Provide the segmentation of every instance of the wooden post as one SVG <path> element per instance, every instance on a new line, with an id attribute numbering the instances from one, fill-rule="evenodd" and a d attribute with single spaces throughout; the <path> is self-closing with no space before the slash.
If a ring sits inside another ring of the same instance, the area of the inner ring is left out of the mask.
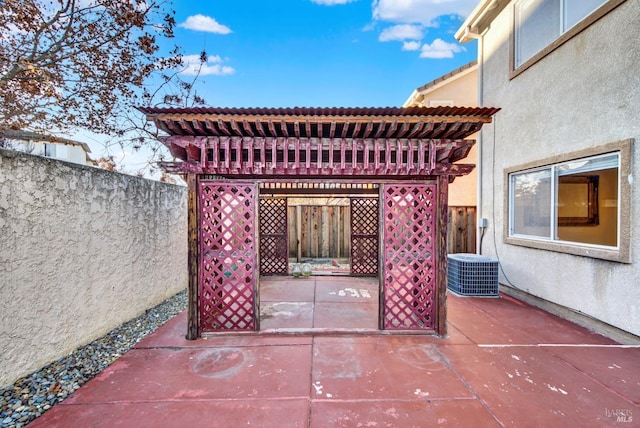
<path id="1" fill-rule="evenodd" d="M 448 259 L 447 255 L 448 199 L 448 193 L 449 175 L 442 175 L 437 178 L 438 184 L 438 218 L 437 237 L 438 241 L 436 246 L 437 258 L 436 262 L 438 267 L 436 284 L 437 288 L 437 294 L 436 296 L 437 306 L 436 333 L 442 337 L 447 336 L 447 326 L 446 322 L 447 310 L 447 263 Z"/>
<path id="2" fill-rule="evenodd" d="M 198 338 L 200 333 L 199 318 L 199 263 L 200 259 L 199 238 L 199 225 L 198 182 L 196 174 L 187 174 L 188 194 L 188 285 L 188 324 L 186 340 L 194 340 Z"/>
<path id="3" fill-rule="evenodd" d="M 380 184 L 378 192 L 378 273 L 378 330 L 384 330 L 384 321 L 385 311 L 384 307 L 385 299 L 384 280 L 386 268 L 384 249 L 384 217 L 385 213 L 384 200 L 384 195 L 386 184 Z M 378 156 L 377 151 L 376 152 L 376 156 Z M 349 233 L 351 236 L 351 231 Z"/>
<path id="4" fill-rule="evenodd" d="M 296 207 L 296 260 L 298 263 L 301 261 L 302 253 L 302 208 L 299 204 Z"/>
<path id="5" fill-rule="evenodd" d="M 260 256 L 260 236 L 261 232 L 260 227 L 260 208 L 259 185 L 255 183 L 254 188 L 253 203 L 254 229 L 254 258 L 253 263 L 256 268 L 253 271 L 253 281 L 254 285 L 253 294 L 254 309 L 253 307 L 254 331 L 260 331 L 260 293 L 259 295 L 260 286 L 259 282 L 261 261 Z M 284 211 L 285 215 L 284 224 L 287 225 L 286 212 L 286 198 Z M 239 157 L 241 158 L 241 149 Z M 286 232 L 285 234 L 285 243 L 286 241 Z M 285 250 L 287 254 L 289 250 Z"/>
<path id="6" fill-rule="evenodd" d="M 319 253 L 320 257 L 328 257 L 331 255 L 329 251 L 329 223 L 330 219 L 329 212 L 329 207 L 325 205 L 322 207 L 320 215 L 321 232 L 320 234 Z"/>

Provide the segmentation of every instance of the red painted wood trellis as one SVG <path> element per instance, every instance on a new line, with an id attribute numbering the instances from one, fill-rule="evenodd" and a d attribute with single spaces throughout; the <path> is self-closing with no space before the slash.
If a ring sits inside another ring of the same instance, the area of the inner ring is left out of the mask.
<path id="1" fill-rule="evenodd" d="M 359 276 L 378 276 L 379 231 L 378 198 L 350 198 L 351 216 L 351 274 Z"/>
<path id="2" fill-rule="evenodd" d="M 384 329 L 435 329 L 436 312 L 437 268 L 436 258 L 437 242 L 437 198 L 438 190 L 436 184 L 383 185 L 383 200 L 384 220 L 383 243 L 384 266 L 383 291 L 384 296 L 381 316 Z"/>
<path id="3" fill-rule="evenodd" d="M 283 183 L 358 183 L 379 185 L 378 197 L 354 199 L 351 206 L 357 222 L 352 223 L 353 274 L 377 274 L 381 283 L 380 328 L 390 330 L 421 330 L 446 335 L 446 246 L 448 185 L 455 177 L 468 174 L 475 165 L 457 163 L 466 157 L 475 142 L 466 138 L 480 129 L 499 109 L 491 108 L 441 107 L 431 108 L 414 107 L 410 108 L 296 108 L 274 109 L 233 108 L 139 109 L 169 136 L 162 141 L 179 161 L 161 163 L 164 171 L 184 175 L 189 187 L 189 302 L 187 339 L 194 339 L 208 332 L 230 330 L 259 330 L 259 274 L 286 274 L 286 202 L 277 202 L 278 198 L 260 201 L 260 185 Z"/>
<path id="4" fill-rule="evenodd" d="M 252 183 L 226 183 L 202 181 L 199 185 L 201 227 L 200 228 L 200 291 L 200 324 L 202 333 L 220 330 L 233 330 L 256 329 L 258 321 L 254 311 L 256 299 L 256 277 L 255 268 L 257 259 L 256 254 L 254 209 L 257 196 L 257 186 Z"/>
<path id="5" fill-rule="evenodd" d="M 289 251 L 288 247 L 287 224 L 287 198 L 260 198 L 260 205 L 259 226 L 260 236 L 260 271 L 261 275 L 286 275 L 288 270 L 288 255 Z"/>

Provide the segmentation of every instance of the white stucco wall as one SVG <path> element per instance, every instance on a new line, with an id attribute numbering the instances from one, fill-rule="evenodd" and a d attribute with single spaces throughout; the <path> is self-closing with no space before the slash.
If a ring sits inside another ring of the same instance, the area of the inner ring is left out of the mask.
<path id="1" fill-rule="evenodd" d="M 67 145 L 68 151 L 67 161 L 80 164 L 87 164 L 87 154 L 81 146 L 75 145 Z"/>
<path id="2" fill-rule="evenodd" d="M 12 383 L 15 379 L 69 353 L 175 294 L 187 286 L 186 188 L 18 152 L 0 150 L 0 348 L 3 354 L 0 369 L 0 386 Z"/>
<path id="3" fill-rule="evenodd" d="M 47 143 L 49 144 L 54 144 L 56 152 L 54 156 L 47 156 L 57 159 L 84 165 L 87 165 L 87 153 L 81 145 L 77 144 L 67 144 L 63 142 Z M 14 140 L 15 149 L 27 153 L 40 156 L 45 156 L 45 143 L 41 141 L 33 141 L 25 142 L 21 140 Z"/>
<path id="4" fill-rule="evenodd" d="M 583 313 L 635 335 L 640 335 L 640 242 L 637 238 L 640 231 L 640 198 L 636 196 L 635 183 L 631 185 L 631 264 L 626 264 L 506 244 L 503 230 L 506 189 L 504 169 L 562 154 L 631 138 L 636 141 L 632 151 L 632 175 L 638 180 L 640 132 L 640 48 L 640 2 L 629 0 L 513 79 L 509 80 L 509 36 L 512 9 L 508 5 L 493 22 L 485 37 L 481 40 L 484 59 L 481 84 L 483 105 L 502 108 L 493 124 L 483 127 L 480 154 L 482 164 L 480 215 L 489 219 L 489 227 L 482 246 L 483 254 L 498 258 L 507 276 L 501 275 L 501 284 L 509 283 L 533 295 Z"/>

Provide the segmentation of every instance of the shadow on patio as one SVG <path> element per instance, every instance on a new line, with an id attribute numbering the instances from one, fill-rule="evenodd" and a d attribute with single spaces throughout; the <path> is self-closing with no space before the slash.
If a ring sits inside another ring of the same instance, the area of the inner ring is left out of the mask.
<path id="1" fill-rule="evenodd" d="M 308 279 L 262 281 L 262 332 L 217 335 L 193 341 L 185 340 L 186 316 L 184 312 L 153 333 L 103 372 L 31 424 L 35 427 L 96 426 L 179 427 L 189 426 L 334 427 L 381 426 L 401 427 L 439 425 L 462 427 L 516 426 L 631 426 L 640 416 L 640 348 L 621 344 L 507 296 L 491 299 L 448 296 L 448 338 L 411 334 L 381 334 L 377 330 L 377 280 L 342 277 L 315 277 Z"/>

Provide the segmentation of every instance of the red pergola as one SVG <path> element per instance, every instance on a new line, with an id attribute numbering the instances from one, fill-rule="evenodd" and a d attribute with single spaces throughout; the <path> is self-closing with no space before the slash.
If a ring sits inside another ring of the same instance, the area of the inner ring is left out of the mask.
<path id="1" fill-rule="evenodd" d="M 189 338 L 193 339 L 209 331 L 259 329 L 257 298 L 260 265 L 286 266 L 286 230 L 264 232 L 260 229 L 286 226 L 286 205 L 269 198 L 260 198 L 260 188 L 278 183 L 316 188 L 327 182 L 348 186 L 357 183 L 375 184 L 376 204 L 352 204 L 370 220 L 375 219 L 378 232 L 376 239 L 369 233 L 366 241 L 351 241 L 359 257 L 375 258 L 381 285 L 380 329 L 425 330 L 444 335 L 446 331 L 446 241 L 448 184 L 456 177 L 468 174 L 475 165 L 456 163 L 466 157 L 475 142 L 466 138 L 480 129 L 500 109 L 492 108 L 441 107 L 430 108 L 413 107 L 409 108 L 194 108 L 174 109 L 140 108 L 168 136 L 162 141 L 179 161 L 160 163 L 164 171 L 185 175 L 189 188 Z"/>

